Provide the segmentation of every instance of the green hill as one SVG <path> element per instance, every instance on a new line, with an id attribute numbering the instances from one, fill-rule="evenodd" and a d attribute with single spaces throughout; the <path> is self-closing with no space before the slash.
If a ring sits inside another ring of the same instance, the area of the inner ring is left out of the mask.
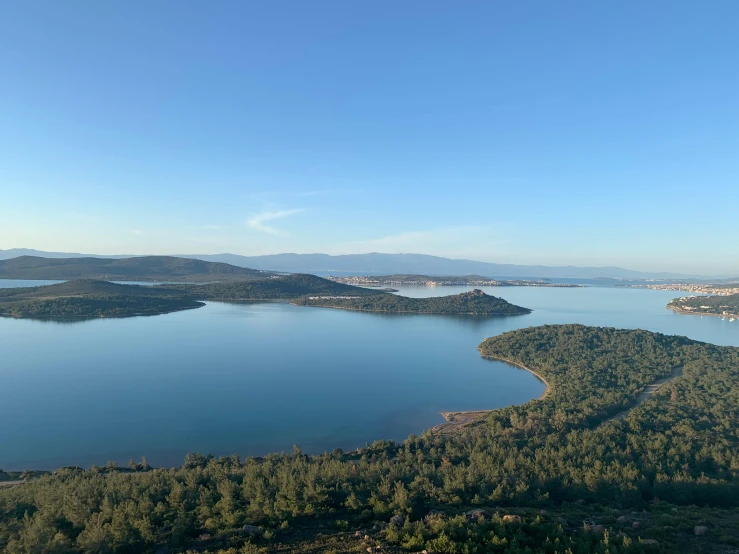
<path id="1" fill-rule="evenodd" d="M 295 299 L 305 295 L 332 295 L 375 296 L 383 293 L 379 291 L 338 283 L 314 275 L 304 274 L 293 274 L 250 282 L 216 283 L 200 285 L 171 285 L 167 286 L 199 299 L 224 300 L 284 299 Z"/>
<path id="2" fill-rule="evenodd" d="M 489 295 L 478 289 L 472 291 L 444 297 L 413 298 L 384 293 L 361 297 L 306 297 L 294 300 L 293 304 L 336 308 L 361 311 L 403 313 L 466 315 L 515 315 L 531 313 L 529 309 L 514 305 L 501 298 Z"/>
<path id="3" fill-rule="evenodd" d="M 96 280 L 74 280 L 58 284 L 37 287 L 0 289 L 0 316 L 47 319 L 66 318 L 123 317 L 141 315 L 152 315 L 199 307 L 203 304 L 178 291 L 165 288 L 118 284 Z"/>
<path id="4" fill-rule="evenodd" d="M 31 256 L 22 256 L 7 260 L 0 260 L 0 279 L 57 280 L 84 279 L 101 279 L 111 281 L 160 281 L 191 282 L 238 281 L 263 279 L 274 273 L 233 266 L 225 263 L 210 262 L 166 256 L 148 256 L 119 259 L 93 258 L 94 257 L 54 259 Z"/>

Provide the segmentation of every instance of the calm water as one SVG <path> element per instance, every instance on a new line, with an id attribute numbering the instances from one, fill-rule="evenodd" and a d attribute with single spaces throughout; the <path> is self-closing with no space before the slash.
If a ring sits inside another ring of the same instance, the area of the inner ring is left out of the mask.
<path id="1" fill-rule="evenodd" d="M 739 323 L 712 317 L 680 316 L 664 308 L 675 292 L 602 287 L 574 288 L 490 288 L 486 291 L 535 310 L 531 315 L 489 318 L 370 314 L 269 303 L 237 305 L 211 302 L 204 308 L 160 316 L 58 323 L 0 318 L 0 469 L 53 468 L 68 464 L 89 465 L 144 456 L 154 465 L 179 465 L 188 451 L 251 455 L 290 449 L 294 443 L 311 453 L 339 447 L 348 450 L 380 438 L 402 439 L 442 421 L 439 411 L 493 408 L 527 401 L 542 394 L 544 385 L 526 371 L 480 358 L 476 347 L 483 338 L 513 329 L 548 323 L 576 323 L 647 329 L 725 345 L 739 345 Z M 415 296 L 455 294 L 465 287 L 405 288 L 400 293 Z"/>

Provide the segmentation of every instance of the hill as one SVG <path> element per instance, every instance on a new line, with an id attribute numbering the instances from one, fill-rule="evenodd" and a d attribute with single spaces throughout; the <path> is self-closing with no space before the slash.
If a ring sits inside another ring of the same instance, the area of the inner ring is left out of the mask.
<path id="1" fill-rule="evenodd" d="M 378 291 L 333 282 L 313 275 L 289 275 L 256 281 L 227 283 L 193 284 L 175 284 L 148 286 L 112 283 L 105 281 L 85 279 L 38 287 L 0 289 L 0 316 L 49 319 L 64 318 L 124 317 L 143 315 L 154 315 L 203 306 L 202 300 L 290 300 L 306 295 L 348 295 L 358 296 L 382 294 Z"/>
<path id="2" fill-rule="evenodd" d="M 413 298 L 384 293 L 359 298 L 353 297 L 302 297 L 292 302 L 298 305 L 317 306 L 361 311 L 399 313 L 437 314 L 458 315 L 518 315 L 530 313 L 529 309 L 511 304 L 501 298 L 485 294 L 483 291 L 476 289 L 472 291 L 450 296 L 421 298 Z"/>
<path id="3" fill-rule="evenodd" d="M 74 280 L 58 284 L 37 287 L 0 289 L 0 316 L 45 319 L 68 318 L 123 317 L 143 315 L 153 315 L 200 307 L 204 304 L 176 291 L 159 287 L 156 291 L 151 287 L 135 285 L 126 285 L 94 280 Z"/>
<path id="4" fill-rule="evenodd" d="M 304 274 L 293 274 L 250 282 L 220 283 L 213 283 L 201 285 L 167 285 L 168 288 L 177 290 L 199 299 L 222 300 L 288 299 L 293 299 L 306 295 L 337 295 L 370 296 L 381 294 L 380 291 L 338 283 L 314 275 Z"/>
<path id="5" fill-rule="evenodd" d="M 57 280 L 80 279 L 101 279 L 111 281 L 183 281 L 200 282 L 250 280 L 263 279 L 275 274 L 268 272 L 240 267 L 218 262 L 214 262 L 165 256 L 150 256 L 116 259 L 87 257 L 83 258 L 45 258 L 33 256 L 23 256 L 0 261 L 0 279 Z"/>

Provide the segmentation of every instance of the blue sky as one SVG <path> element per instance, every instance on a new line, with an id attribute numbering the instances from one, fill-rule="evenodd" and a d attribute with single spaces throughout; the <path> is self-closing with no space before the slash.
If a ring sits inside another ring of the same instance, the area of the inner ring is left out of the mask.
<path id="1" fill-rule="evenodd" d="M 145 253 L 416 252 L 497 262 L 623 266 L 636 269 L 739 274 L 739 32 L 739 3 L 732 1 L 558 1 L 488 2 L 386 1 L 356 2 L 134 1 L 118 2 L 31 0 L 0 5 L 0 246 L 98 253 Z"/>

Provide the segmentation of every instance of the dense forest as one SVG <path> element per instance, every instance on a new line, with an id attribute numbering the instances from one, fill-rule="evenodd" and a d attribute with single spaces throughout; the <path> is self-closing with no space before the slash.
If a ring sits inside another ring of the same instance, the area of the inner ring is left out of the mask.
<path id="1" fill-rule="evenodd" d="M 193 282 L 239 281 L 263 279 L 276 274 L 269 272 L 239 267 L 224 263 L 212 262 L 168 256 L 146 256 L 116 259 L 87 257 L 77 258 L 47 258 L 32 256 L 19 257 L 0 261 L 0 279 L 57 280 L 92 279 L 114 281 L 160 281 Z"/>
<path id="2" fill-rule="evenodd" d="M 369 295 L 361 298 L 345 297 L 304 297 L 294 300 L 293 304 L 337 308 L 361 311 L 406 313 L 433 314 L 501 315 L 514 315 L 531 313 L 529 309 L 514 305 L 501 298 L 485 294 L 480 290 L 476 289 L 470 292 L 440 297 L 413 298 L 392 294 L 381 294 Z"/>
<path id="3" fill-rule="evenodd" d="M 400 443 L 378 441 L 358 451 L 306 456 L 296 447 L 292 453 L 245 459 L 189 454 L 180 468 L 151 470 L 144 460 L 121 469 L 112 464 L 87 470 L 69 467 L 14 487 L 0 489 L 0 550 L 10 554 L 83 552 L 132 553 L 205 552 L 227 554 L 270 552 L 346 552 L 531 553 L 735 552 L 739 546 L 739 350 L 647 332 L 563 325 L 518 330 L 484 341 L 479 348 L 484 356 L 501 358 L 533 368 L 551 384 L 545 398 L 491 412 L 486 420 L 448 437 L 428 432 Z M 608 417 L 633 403 L 645 385 L 677 368 L 684 373 L 620 421 Z"/>
<path id="4" fill-rule="evenodd" d="M 702 315 L 718 315 L 739 318 L 739 294 L 725 296 L 696 296 L 676 298 L 669 303 L 667 307 L 680 313 Z"/>

